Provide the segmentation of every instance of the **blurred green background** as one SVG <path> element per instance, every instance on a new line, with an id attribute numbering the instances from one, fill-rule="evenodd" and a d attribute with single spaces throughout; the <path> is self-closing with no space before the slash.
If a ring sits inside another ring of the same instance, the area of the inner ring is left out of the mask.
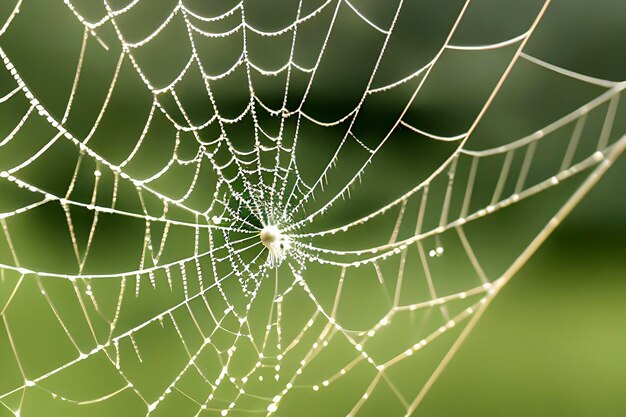
<path id="1" fill-rule="evenodd" d="M 626 412 L 626 262 L 626 161 L 623 156 L 497 297 L 414 414 L 431 417 L 464 416 L 623 416 Z M 626 3 L 618 0 L 554 0 L 524 51 L 549 62 L 594 77 L 617 81 L 625 79 Z M 73 80 L 83 29 L 62 1 L 26 0 L 0 43 L 28 85 L 51 114 L 61 118 Z M 563 116 L 600 94 L 604 90 L 554 75 L 520 60 L 467 147 L 474 150 L 509 143 Z M 411 123 L 433 133 L 452 135 L 468 129 L 515 50 L 509 47 L 491 52 L 446 53 L 406 116 Z M 353 220 L 399 196 L 426 177 L 450 155 L 454 145 L 434 143 L 402 130 L 383 147 L 351 200 L 338 204 L 310 230 L 319 230 Z M 304 110 L 322 120 L 334 120 L 353 108 L 370 74 L 382 39 L 344 6 Z M 384 85 L 406 76 L 428 61 L 441 44 L 464 2 L 416 0 L 404 4 L 397 32 L 373 85 Z M 78 416 L 145 415 L 146 406 L 128 391 L 102 404 L 78 406 L 52 399 L 45 389 L 81 399 L 108 392 L 120 382 L 102 360 L 27 391 L 21 416 Z M 472 240 L 490 278 L 497 277 L 581 181 L 488 218 L 473 231 Z M 32 377 L 73 358 L 77 352 L 63 337 L 32 279 L 20 288 L 19 295 L 6 315 Z M 57 206 L 7 220 L 23 266 L 36 270 L 76 272 L 63 212 Z M 151 101 L 131 66 L 124 62 L 110 109 L 89 145 L 113 161 L 122 161 L 137 141 Z M 461 45 L 488 44 L 515 37 L 527 29 L 543 4 L 538 1 L 474 0 L 451 42 Z M 110 24 L 96 31 L 110 49 L 106 51 L 91 37 L 77 98 L 66 127 L 79 138 L 87 135 L 102 105 L 120 50 Z M 144 223 L 105 218 L 87 265 L 90 273 L 126 270 L 136 266 L 144 236 Z M 343 415 L 354 404 L 373 375 L 360 367 L 349 381 L 318 397 L 307 387 L 279 409 L 278 415 L 303 416 Z M 139 343 L 146 363 L 127 365 L 150 392 L 159 392 L 161 379 L 170 381 L 184 356 L 171 329 L 141 335 Z M 155 40 L 155 48 L 136 52 L 157 88 L 168 83 L 184 64 L 189 52 L 185 31 L 175 27 Z M 65 193 L 76 163 L 77 151 L 65 141 L 23 173 L 15 174 L 50 192 Z M 298 144 L 298 162 L 304 179 L 315 179 L 338 145 L 338 131 L 303 125 Z M 355 129 L 367 143 L 376 145 L 384 129 L 407 101 L 416 84 L 409 84 L 366 107 Z M 294 1 L 245 1 L 250 24 L 274 31 L 293 20 Z M 139 39 L 154 28 L 175 2 L 143 0 L 137 12 L 120 22 L 130 41 Z M 128 327 L 162 311 L 182 294 L 153 291 L 144 279 L 141 284 L 146 296 L 128 300 Z M 351 286 L 344 319 L 362 328 L 378 310 L 377 290 L 357 283 Z M 41 122 L 27 126 L 10 152 L 0 149 L 2 170 L 44 145 L 53 130 Z M 155 147 L 129 170 L 140 178 L 170 159 L 173 131 L 161 121 L 153 135 Z M 299 40 L 294 61 L 312 67 L 330 17 L 325 11 L 315 18 Z M 397 370 L 408 392 L 415 392 L 451 341 L 445 339 L 419 362 Z M 211 74 L 224 71 L 240 53 L 239 40 L 199 45 Z M 250 57 L 265 68 L 277 68 L 288 55 L 289 43 L 273 44 L 249 34 Z M 227 117 L 237 114 L 248 95 L 245 78 L 216 85 L 216 98 Z M 321 206 L 354 170 L 363 157 L 355 146 L 340 158 L 326 194 L 306 207 L 310 212 Z M 0 342 L 0 395 L 23 383 L 4 330 Z M 321 241 L 329 247 L 355 249 L 389 236 L 388 229 L 368 229 L 343 240 L 340 235 Z M 200 122 L 210 115 L 200 84 L 191 75 L 179 94 Z M 307 272 L 320 298 L 335 295 L 339 272 L 313 266 Z M 436 262 L 447 262 L 450 275 L 435 275 L 436 285 L 468 285 L 444 234 L 445 255 Z M 393 16 L 395 2 L 353 1 L 354 5 L 385 28 Z M 384 390 L 362 412 L 371 416 L 403 415 L 393 394 Z M 0 104 L 0 137 L 5 137 L 28 106 L 23 102 Z M 86 160 L 72 198 L 89 202 L 93 188 L 93 170 L 102 166 Z M 406 334 L 419 335 L 428 318 L 412 317 L 414 328 L 396 329 L 379 350 L 401 350 Z M 322 361 L 308 381 L 340 368 L 350 349 L 339 344 Z M 254 85 L 265 101 L 280 107 L 283 83 L 259 77 Z M 176 259 L 191 255 L 193 235 L 175 231 L 166 256 Z M 67 303 L 68 321 L 77 312 L 70 286 L 45 284 L 60 307 Z M 31 198 L 2 181 L 0 195 L 2 211 L 10 210 Z M 593 148 L 606 111 L 606 105 L 591 113 L 582 139 Z M 190 176 L 183 170 L 157 185 L 165 194 L 178 197 Z M 538 179 L 549 178 L 563 157 L 546 151 L 534 173 Z M 218 15 L 236 3 L 187 2 L 190 8 L 207 15 Z M 78 11 L 94 21 L 102 14 L 102 4 L 85 0 L 74 2 Z M 294 77 L 287 108 L 295 108 L 308 79 Z M 207 184 L 191 203 L 206 209 L 214 176 L 206 170 Z M 612 142 L 626 132 L 626 111 L 620 106 L 611 137 Z M 296 300 L 282 314 L 308 320 L 312 312 Z M 140 212 L 133 188 L 120 191 L 121 206 Z M 250 147 L 250 128 L 244 121 L 229 133 Z M 3 272 L 0 289 L 3 301 L 15 283 L 15 275 Z M 102 285 L 100 296 L 115 304 L 118 287 Z M 77 211 L 77 229 L 88 230 L 92 218 Z M 12 0 L 0 4 L 0 22 L 11 13 L 16 2 Z M 205 29 L 221 32 L 233 27 L 236 17 Z M 3 72 L 0 84 L 2 94 L 13 89 L 11 76 Z M 159 415 L 188 415 L 187 409 L 162 408 Z M 0 252 L 4 265 L 14 263 L 4 242 Z M 110 193 L 112 176 L 103 173 L 103 194 Z M 204 392 L 205 383 L 188 381 L 190 391 Z M 491 195 L 493 189 L 479 183 L 475 195 Z M 182 146 L 180 156 L 191 157 L 198 148 Z M 219 309 L 222 305 L 217 293 L 207 297 Z M 318 2 L 303 2 L 303 10 L 314 10 Z M 5 400 L 9 409 L 20 402 L 13 396 Z M 261 294 L 258 304 L 268 303 L 272 294 Z M 148 207 L 158 213 L 159 202 L 147 201 Z M 372 272 L 359 269 L 355 274 L 367 279 Z M 206 357 L 206 369 L 220 369 Z M 85 333 L 76 338 L 89 346 Z M 125 1 L 115 1 L 112 8 L 123 7 Z M 0 407 L 0 417 L 13 414 Z M 438 213 L 430 213 L 432 223 L 438 221 Z M 285 358 L 286 375 L 293 369 Z M 250 406 L 265 413 L 265 406 Z"/>

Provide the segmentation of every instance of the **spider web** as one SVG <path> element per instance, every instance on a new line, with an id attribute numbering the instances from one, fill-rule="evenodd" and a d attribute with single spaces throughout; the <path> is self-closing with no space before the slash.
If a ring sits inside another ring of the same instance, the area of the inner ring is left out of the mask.
<path id="1" fill-rule="evenodd" d="M 233 415 L 302 413 L 302 401 L 326 401 L 332 415 L 411 415 L 494 297 L 625 150 L 626 137 L 615 128 L 625 83 L 592 78 L 551 64 L 529 54 L 526 47 L 549 4 L 538 5 L 520 35 L 488 44 L 463 43 L 457 33 L 474 12 L 469 0 L 437 23 L 442 34 L 432 37 L 437 44 L 421 65 L 399 65 L 415 48 L 398 35 L 418 17 L 412 1 L 390 2 L 386 15 L 367 2 L 346 0 L 263 5 L 287 23 L 263 23 L 253 3 L 174 1 L 160 3 L 104 1 L 101 7 L 64 0 L 62 24 L 83 35 L 70 83 L 38 87 L 20 60 L 18 26 L 33 2 L 17 0 L 6 13 L 0 33 L 3 67 L 0 104 L 4 122 L 0 144 L 1 209 L 0 293 L 2 364 L 0 403 L 15 415 L 35 415 L 36 403 L 62 404 L 63 410 L 124 409 L 125 415 Z M 506 137 L 483 130 L 502 89 L 520 82 L 526 70 L 590 92 L 581 102 L 524 136 Z M 422 108 L 448 59 L 487 60 L 491 53 L 499 57 L 485 88 L 461 133 L 428 129 Z M 278 265 L 271 263 L 258 234 L 266 225 L 276 225 L 291 243 Z M 506 223 L 506 212 L 536 212 L 519 231 L 506 231 L 506 251 L 483 237 L 489 229 Z M 348 53 L 358 45 L 366 45 L 361 61 Z M 352 93 L 328 105 L 339 88 Z M 372 204 L 371 189 L 388 189 Z M 388 146 L 391 142 L 405 145 L 400 156 Z M 271 54 L 279 66 L 261 61 Z"/>

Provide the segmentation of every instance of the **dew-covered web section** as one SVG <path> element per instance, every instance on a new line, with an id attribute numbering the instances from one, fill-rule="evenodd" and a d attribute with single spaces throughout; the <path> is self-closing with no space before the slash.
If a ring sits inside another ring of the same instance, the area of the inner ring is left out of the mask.
<path id="1" fill-rule="evenodd" d="M 464 43 L 458 33 L 475 12 L 472 0 L 460 1 L 448 16 L 433 18 L 440 30 L 433 37 L 437 44 L 419 66 L 407 58 L 422 38 L 406 40 L 405 32 L 421 12 L 421 0 L 390 1 L 384 8 L 362 0 L 267 2 L 265 12 L 254 2 L 134 1 L 51 1 L 48 6 L 72 35 L 70 78 L 46 86 L 32 76 L 48 68 L 33 69 L 20 51 L 19 40 L 24 30 L 46 37 L 46 25 L 26 29 L 30 13 L 42 17 L 36 1 L 14 0 L 3 6 L 0 24 L 0 318 L 0 405 L 16 416 L 36 415 L 35 402 L 78 412 L 102 407 L 129 415 L 292 415 L 307 402 L 334 415 L 375 415 L 382 403 L 390 415 L 411 416 L 493 298 L 626 149 L 626 135 L 616 127 L 624 111 L 618 102 L 626 84 L 587 76 L 550 63 L 530 53 L 527 46 L 551 5 L 539 2 L 520 34 L 484 44 Z M 499 136 L 483 147 L 481 126 L 518 71 L 527 71 L 592 93 L 525 136 Z M 490 63 L 490 73 L 462 132 L 433 131 L 419 114 L 442 76 L 439 69 L 458 58 Z M 481 240 L 488 221 L 522 206 L 526 211 L 543 194 L 549 195 L 545 216 L 528 225 L 507 257 L 498 252 L 499 266 L 494 268 Z M 423 158 L 404 152 L 405 165 L 422 174 L 394 180 L 392 144 L 402 142 L 426 148 Z M 343 85 L 357 92 L 333 103 L 333 93 Z M 51 69 L 59 57 L 40 40 Z M 259 16 L 284 20 L 271 30 Z M 364 45 L 362 52 L 337 59 L 356 45 Z M 372 189 L 389 188 L 383 199 L 372 197 Z"/>

